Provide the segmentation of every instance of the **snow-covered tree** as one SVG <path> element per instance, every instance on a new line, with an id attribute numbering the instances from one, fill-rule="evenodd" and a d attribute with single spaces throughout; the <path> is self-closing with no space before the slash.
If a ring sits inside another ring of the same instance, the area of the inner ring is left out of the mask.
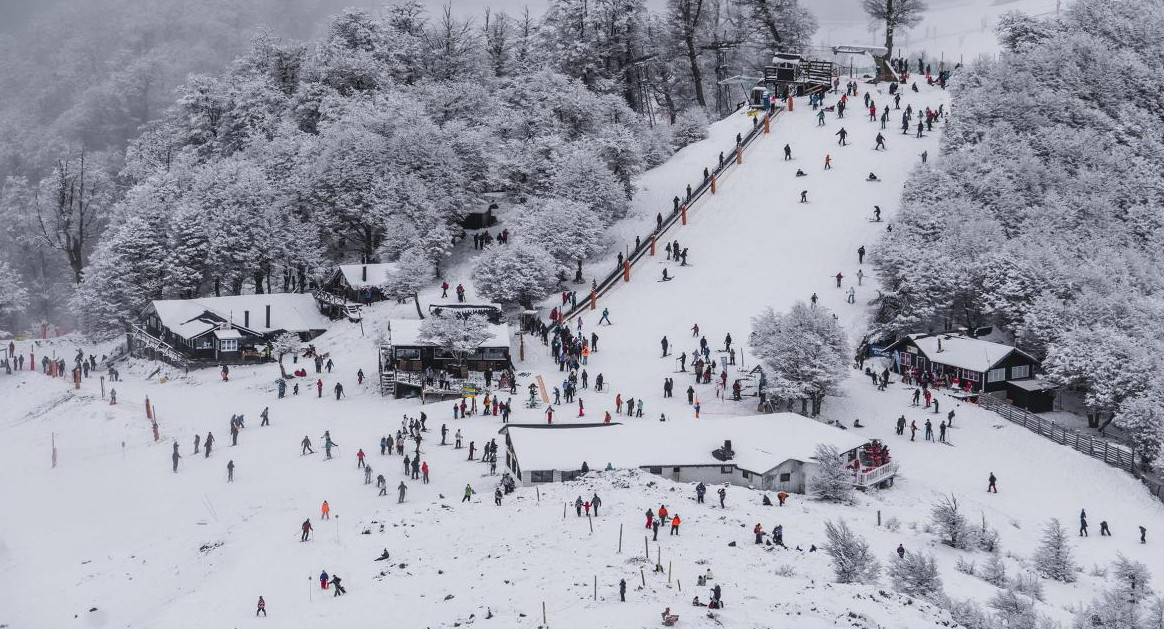
<path id="1" fill-rule="evenodd" d="M 985 581 L 998 587 L 1004 587 L 1007 582 L 1007 577 L 1004 563 L 1001 557 L 1000 553 L 990 553 L 984 562 L 978 575 Z"/>
<path id="2" fill-rule="evenodd" d="M 28 300 L 28 294 L 19 277 L 5 261 L 0 260 L 0 316 L 9 315 L 22 311 L 27 306 Z"/>
<path id="3" fill-rule="evenodd" d="M 160 298 L 162 285 L 161 270 L 155 261 L 163 258 L 165 238 L 155 223 L 139 217 L 131 217 L 110 231 L 94 253 L 91 263 L 86 267 L 82 282 L 72 300 L 73 309 L 88 331 L 100 335 L 108 335 L 123 332 L 127 323 L 134 321 L 151 299 Z"/>
<path id="4" fill-rule="evenodd" d="M 849 528 L 843 519 L 836 522 L 826 521 L 825 530 L 828 541 L 824 548 L 831 558 L 837 583 L 847 583 L 871 584 L 876 582 L 880 572 L 880 566 L 870 549 L 867 541 Z"/>
<path id="5" fill-rule="evenodd" d="M 1062 526 L 1058 519 L 1052 518 L 1045 527 L 1042 541 L 1032 557 L 1036 569 L 1047 578 L 1064 582 L 1075 582 L 1077 569 L 1066 531 Z"/>
<path id="6" fill-rule="evenodd" d="M 1134 450 L 1144 467 L 1151 469 L 1160 454 L 1164 438 L 1164 393 L 1156 387 L 1124 401 L 1115 419 L 1115 423 L 1127 432 L 1131 439 Z"/>
<path id="7" fill-rule="evenodd" d="M 514 208 L 510 236 L 516 242 L 522 242 L 537 246 L 551 255 L 558 263 L 559 269 L 569 269 L 580 261 L 586 260 L 600 253 L 602 249 L 605 222 L 592 206 L 582 202 L 564 199 L 545 199 L 535 198 L 527 201 L 522 207 Z"/>
<path id="8" fill-rule="evenodd" d="M 302 347 L 302 341 L 297 333 L 285 332 L 274 339 L 271 344 L 272 351 L 277 357 L 281 373 L 284 378 L 287 375 L 283 364 L 284 355 L 298 353 Z"/>
<path id="9" fill-rule="evenodd" d="M 811 308 L 799 301 L 787 314 L 777 315 L 770 307 L 752 319 L 753 327 L 750 339 L 753 352 L 763 362 L 768 383 L 767 394 L 776 399 L 802 399 L 802 413 L 811 401 L 810 413 L 814 416 L 819 414 L 825 396 L 837 392 L 840 382 L 848 377 L 850 354 L 844 333 L 839 324 L 825 308 Z"/>
<path id="10" fill-rule="evenodd" d="M 996 593 L 989 601 L 989 606 L 995 610 L 1002 625 L 1008 629 L 1036 629 L 1036 624 L 1038 620 L 1034 601 L 1011 590 L 1007 589 Z"/>
<path id="11" fill-rule="evenodd" d="M 846 462 L 835 446 L 821 443 L 817 445 L 814 451 L 813 458 L 816 463 L 816 472 L 809 477 L 807 488 L 810 494 L 820 500 L 847 504 L 853 502 L 854 482 L 852 471 L 846 467 Z"/>
<path id="12" fill-rule="evenodd" d="M 555 275 L 556 264 L 550 254 L 533 243 L 515 242 L 506 246 L 496 245 L 488 248 L 479 255 L 473 266 L 472 277 L 478 292 L 489 299 L 508 304 L 519 304 L 527 308 L 549 295 L 557 282 Z"/>
<path id="13" fill-rule="evenodd" d="M 895 589 L 905 594 L 929 599 L 942 594 L 942 584 L 934 556 L 928 553 L 907 550 L 903 557 L 898 557 L 896 553 L 891 555 L 888 566 L 888 572 Z"/>
<path id="14" fill-rule="evenodd" d="M 1139 604 L 1153 596 L 1153 590 L 1151 586 L 1151 573 L 1145 564 L 1130 559 L 1119 553 L 1113 563 L 1110 575 L 1116 582 L 1115 590 L 1133 603 Z"/>
<path id="15" fill-rule="evenodd" d="M 410 299 L 414 302 L 419 318 L 425 319 L 419 301 L 419 292 L 431 283 L 435 275 L 435 270 L 431 262 L 422 250 L 410 249 L 398 261 L 398 270 L 390 278 L 387 284 L 381 287 L 385 294 L 396 299 Z"/>
<path id="16" fill-rule="evenodd" d="M 467 357 L 477 351 L 481 344 L 491 339 L 495 335 L 490 331 L 488 319 L 482 315 L 473 314 L 466 316 L 429 317 L 422 322 L 420 330 L 420 340 L 433 343 L 447 350 L 454 355 L 458 364 L 464 364 Z"/>
<path id="17" fill-rule="evenodd" d="M 960 511 L 957 498 L 952 495 L 942 495 L 939 500 L 931 504 L 931 520 L 943 543 L 954 548 L 965 549 L 970 547 L 969 542 L 972 534 L 965 515 Z"/>

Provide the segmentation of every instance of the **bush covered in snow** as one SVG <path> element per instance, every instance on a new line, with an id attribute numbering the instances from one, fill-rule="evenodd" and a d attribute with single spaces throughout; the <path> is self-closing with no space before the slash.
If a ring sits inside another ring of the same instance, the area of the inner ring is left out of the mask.
<path id="1" fill-rule="evenodd" d="M 855 583 L 868 584 L 875 583 L 880 573 L 880 565 L 870 550 L 868 543 L 864 538 L 850 529 L 844 519 L 836 522 L 826 520 L 825 531 L 828 542 L 823 548 L 831 558 L 836 580 L 840 583 Z"/>
<path id="2" fill-rule="evenodd" d="M 907 550 L 902 558 L 895 554 L 891 555 L 888 566 L 888 572 L 895 589 L 905 594 L 930 599 L 938 598 L 942 593 L 942 584 L 935 558 L 932 554 Z"/>
<path id="3" fill-rule="evenodd" d="M 810 307 L 801 301 L 784 314 L 777 314 L 770 307 L 752 319 L 751 345 L 754 354 L 763 362 L 768 383 L 765 392 L 769 398 L 780 400 L 801 400 L 802 413 L 817 416 L 825 396 L 837 392 L 841 382 L 848 377 L 850 355 L 845 335 L 839 324 L 825 308 Z"/>

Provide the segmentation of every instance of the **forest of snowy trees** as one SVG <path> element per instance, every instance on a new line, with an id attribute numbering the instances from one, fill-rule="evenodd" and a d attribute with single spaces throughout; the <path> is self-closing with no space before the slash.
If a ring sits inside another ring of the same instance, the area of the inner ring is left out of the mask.
<path id="1" fill-rule="evenodd" d="M 85 30 L 73 1 L 65 0 L 21 35 L 0 37 L 0 47 L 21 60 L 0 70 L 0 206 L 10 228 L 3 233 L 5 280 L 23 288 L 24 321 L 66 321 L 73 315 L 87 332 L 113 332 L 151 298 L 302 289 L 336 261 L 426 259 L 434 275 L 453 242 L 456 223 L 484 192 L 501 192 L 522 205 L 520 230 L 551 255 L 524 258 L 540 272 L 558 273 L 601 250 L 604 227 L 625 214 L 635 176 L 706 133 L 707 120 L 715 114 L 715 53 L 708 45 L 728 41 L 731 67 L 755 70 L 777 49 L 796 49 L 808 43 L 817 21 L 797 0 L 671 0 L 662 11 L 650 12 L 643 1 L 553 0 L 542 16 L 491 12 L 465 19 L 448 9 L 431 14 L 414 1 L 372 11 L 346 10 L 324 22 L 318 40 L 297 39 L 314 20 L 304 1 L 276 11 L 271 2 L 231 8 L 212 3 L 167 3 L 157 16 L 133 16 L 130 0 L 107 0 L 106 12 L 128 15 L 97 33 Z M 37 57 L 15 53 L 47 45 L 45 34 L 58 25 L 77 36 Z M 640 113 L 649 100 L 657 126 Z M 46 70 L 68 56 L 65 73 Z"/>
<path id="2" fill-rule="evenodd" d="M 901 214 L 875 254 L 885 291 L 878 301 L 880 332 L 888 335 L 964 326 L 996 325 L 1015 334 L 1018 345 L 1044 359 L 1049 379 L 1083 390 L 1092 410 L 1113 414 L 1138 441 L 1138 453 L 1149 462 L 1158 450 L 1164 423 L 1164 388 L 1154 376 L 1164 365 L 1164 311 L 1160 307 L 1164 286 L 1164 179 L 1160 166 L 1164 149 L 1161 91 L 1151 84 L 1161 75 L 1164 54 L 1158 34 L 1164 29 L 1164 15 L 1131 0 L 1078 0 L 1058 19 L 1038 20 L 1010 14 L 999 27 L 1006 50 L 997 60 L 971 64 L 955 82 L 954 114 L 945 132 L 943 160 L 917 170 L 905 189 Z"/>

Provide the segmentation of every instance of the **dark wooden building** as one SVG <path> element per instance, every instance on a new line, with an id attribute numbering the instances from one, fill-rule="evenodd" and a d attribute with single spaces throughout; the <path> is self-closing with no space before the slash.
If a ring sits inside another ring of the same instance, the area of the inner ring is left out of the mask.
<path id="1" fill-rule="evenodd" d="M 952 382 L 956 379 L 960 388 L 973 392 L 991 392 L 1007 389 L 1007 381 L 1020 381 L 1033 378 L 1039 366 L 1038 361 L 1027 353 L 1012 346 L 954 333 L 939 333 L 935 334 L 913 334 L 898 340 L 884 348 L 884 352 L 892 357 L 895 372 L 900 373 L 914 370 L 931 373 L 939 377 L 944 376 Z"/>

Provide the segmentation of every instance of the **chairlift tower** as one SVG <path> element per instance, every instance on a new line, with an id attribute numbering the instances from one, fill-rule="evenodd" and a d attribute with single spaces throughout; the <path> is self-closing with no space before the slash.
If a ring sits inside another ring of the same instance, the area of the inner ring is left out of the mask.
<path id="1" fill-rule="evenodd" d="M 721 116 L 731 112 L 730 93 L 730 85 L 724 83 L 728 77 L 728 52 L 740 46 L 742 42 L 738 40 L 721 40 L 718 32 L 713 34 L 713 43 L 701 46 L 702 49 L 715 51 L 716 57 L 716 64 L 715 68 L 716 80 L 716 111 Z"/>
<path id="2" fill-rule="evenodd" d="M 651 64 L 658 56 L 654 54 L 645 55 L 633 59 L 632 63 L 636 85 L 636 109 L 639 114 L 645 116 L 652 127 L 656 124 L 653 109 L 650 79 Z"/>

